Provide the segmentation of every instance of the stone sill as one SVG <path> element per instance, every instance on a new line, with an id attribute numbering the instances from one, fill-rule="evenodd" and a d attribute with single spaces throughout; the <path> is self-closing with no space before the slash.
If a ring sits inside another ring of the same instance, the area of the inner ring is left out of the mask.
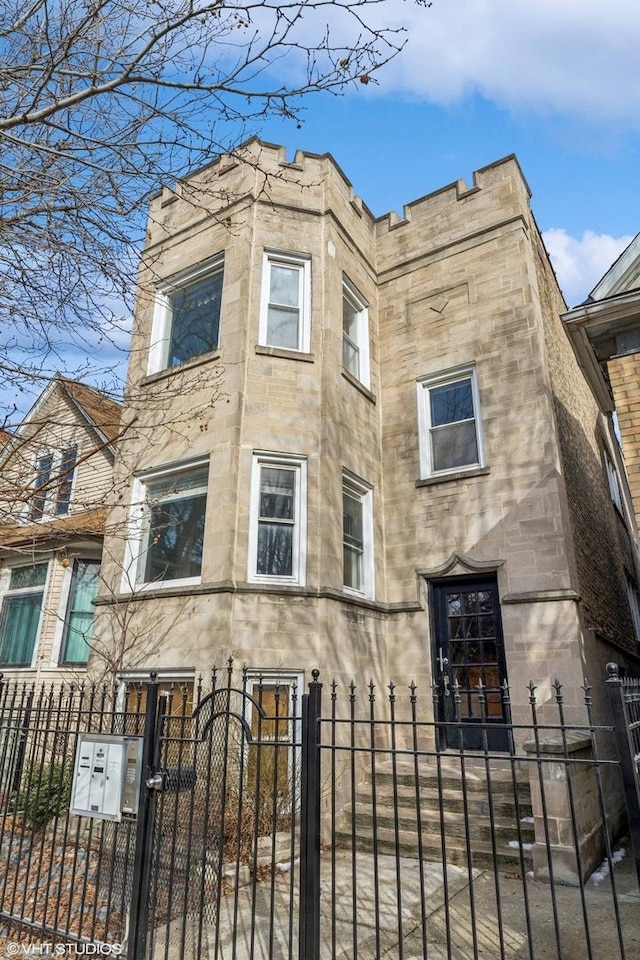
<path id="1" fill-rule="evenodd" d="M 376 403 L 376 395 L 360 381 L 349 371 L 344 367 L 341 372 L 343 377 L 347 381 L 365 397 L 374 404 Z"/>
<path id="2" fill-rule="evenodd" d="M 418 479 L 415 483 L 416 488 L 430 486 L 447 482 L 456 481 L 475 477 L 488 475 L 490 472 L 490 467 L 479 467 L 467 470 L 454 472 L 431 477 Z"/>
<path id="3" fill-rule="evenodd" d="M 140 382 L 140 386 L 143 387 L 153 384 L 180 373 L 187 372 L 202 365 L 219 360 L 221 354 L 219 349 L 212 351 L 175 366 L 166 368 L 148 375 L 143 378 Z"/>
<path id="4" fill-rule="evenodd" d="M 255 354 L 260 355 L 289 359 L 306 362 L 315 362 L 315 358 L 313 353 L 308 353 L 300 351 L 292 350 L 276 347 L 256 344 L 255 349 Z"/>

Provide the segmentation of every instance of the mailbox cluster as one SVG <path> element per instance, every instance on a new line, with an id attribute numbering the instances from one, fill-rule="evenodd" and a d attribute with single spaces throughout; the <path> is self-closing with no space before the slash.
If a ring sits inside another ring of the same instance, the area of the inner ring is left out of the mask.
<path id="1" fill-rule="evenodd" d="M 71 813 L 107 820 L 121 821 L 123 815 L 133 816 L 137 815 L 141 779 L 142 757 L 142 738 L 111 735 L 81 734 L 78 739 L 75 761 L 70 807 Z"/>

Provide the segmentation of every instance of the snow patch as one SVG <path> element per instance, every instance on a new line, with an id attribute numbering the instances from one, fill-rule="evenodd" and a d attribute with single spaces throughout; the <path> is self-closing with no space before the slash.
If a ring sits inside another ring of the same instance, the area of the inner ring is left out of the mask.
<path id="1" fill-rule="evenodd" d="M 594 870 L 589 879 L 588 884 L 597 885 L 603 880 L 607 878 L 610 872 L 610 864 L 608 859 L 605 859 L 596 870 Z M 626 854 L 626 849 L 621 847 L 612 852 L 611 861 L 614 866 L 622 860 Z"/>

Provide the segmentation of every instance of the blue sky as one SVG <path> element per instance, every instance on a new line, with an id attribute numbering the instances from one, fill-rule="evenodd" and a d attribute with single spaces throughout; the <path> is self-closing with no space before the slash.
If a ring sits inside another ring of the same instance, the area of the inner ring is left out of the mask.
<path id="1" fill-rule="evenodd" d="M 403 52 L 376 75 L 376 83 L 358 84 L 339 98 L 328 94 L 309 95 L 302 103 L 301 123 L 273 120 L 248 133 L 285 146 L 292 159 L 296 149 L 331 153 L 375 216 L 402 210 L 403 205 L 460 178 L 471 183 L 474 170 L 515 152 L 533 193 L 533 209 L 569 307 L 581 302 L 640 228 L 640 55 L 640 0 L 435 0 L 429 9 L 410 0 L 382 0 L 368 9 L 367 18 L 378 18 L 379 26 L 405 28 L 407 41 Z M 123 376 L 126 350 L 117 353 L 103 345 L 92 357 L 70 355 L 68 374 L 106 386 L 111 378 L 91 374 L 98 364 Z M 301 62 L 294 53 L 276 62 L 282 80 L 297 83 Z M 15 418 L 26 412 L 40 385 L 26 385 Z M 328 5 L 329 16 L 339 8 Z"/>
<path id="2" fill-rule="evenodd" d="M 640 160 L 640 5 L 637 0 L 438 0 L 429 8 L 393 1 L 382 5 L 390 22 L 402 23 L 407 29 L 407 45 L 397 59 L 378 74 L 376 85 L 361 86 L 341 97 L 319 96 L 306 99 L 301 130 L 291 123 L 273 121 L 260 130 L 263 138 L 286 145 L 292 157 L 296 148 L 333 154 L 358 193 L 377 216 L 463 177 L 470 183 L 474 170 L 509 154 L 516 153 L 533 193 L 532 204 L 569 306 L 581 301 L 640 227 L 640 192 L 637 185 Z"/>

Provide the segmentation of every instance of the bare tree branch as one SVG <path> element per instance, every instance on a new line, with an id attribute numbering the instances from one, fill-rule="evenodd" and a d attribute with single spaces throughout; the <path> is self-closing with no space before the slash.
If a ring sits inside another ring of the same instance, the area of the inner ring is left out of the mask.
<path id="1" fill-rule="evenodd" d="M 369 82 L 376 70 L 401 50 L 405 39 L 402 31 L 384 26 L 387 0 L 308 0 L 301 2 L 198 0 L 34 0 L 26 6 L 15 0 L 0 0 L 0 351 L 0 389 L 12 383 L 21 390 L 29 377 L 48 376 L 60 368 L 77 377 L 77 357 L 90 345 L 118 342 L 128 316 L 149 198 L 166 182 L 185 175 L 221 154 L 232 151 L 269 116 L 296 119 L 303 97 L 314 92 L 339 92 L 349 85 Z"/>

